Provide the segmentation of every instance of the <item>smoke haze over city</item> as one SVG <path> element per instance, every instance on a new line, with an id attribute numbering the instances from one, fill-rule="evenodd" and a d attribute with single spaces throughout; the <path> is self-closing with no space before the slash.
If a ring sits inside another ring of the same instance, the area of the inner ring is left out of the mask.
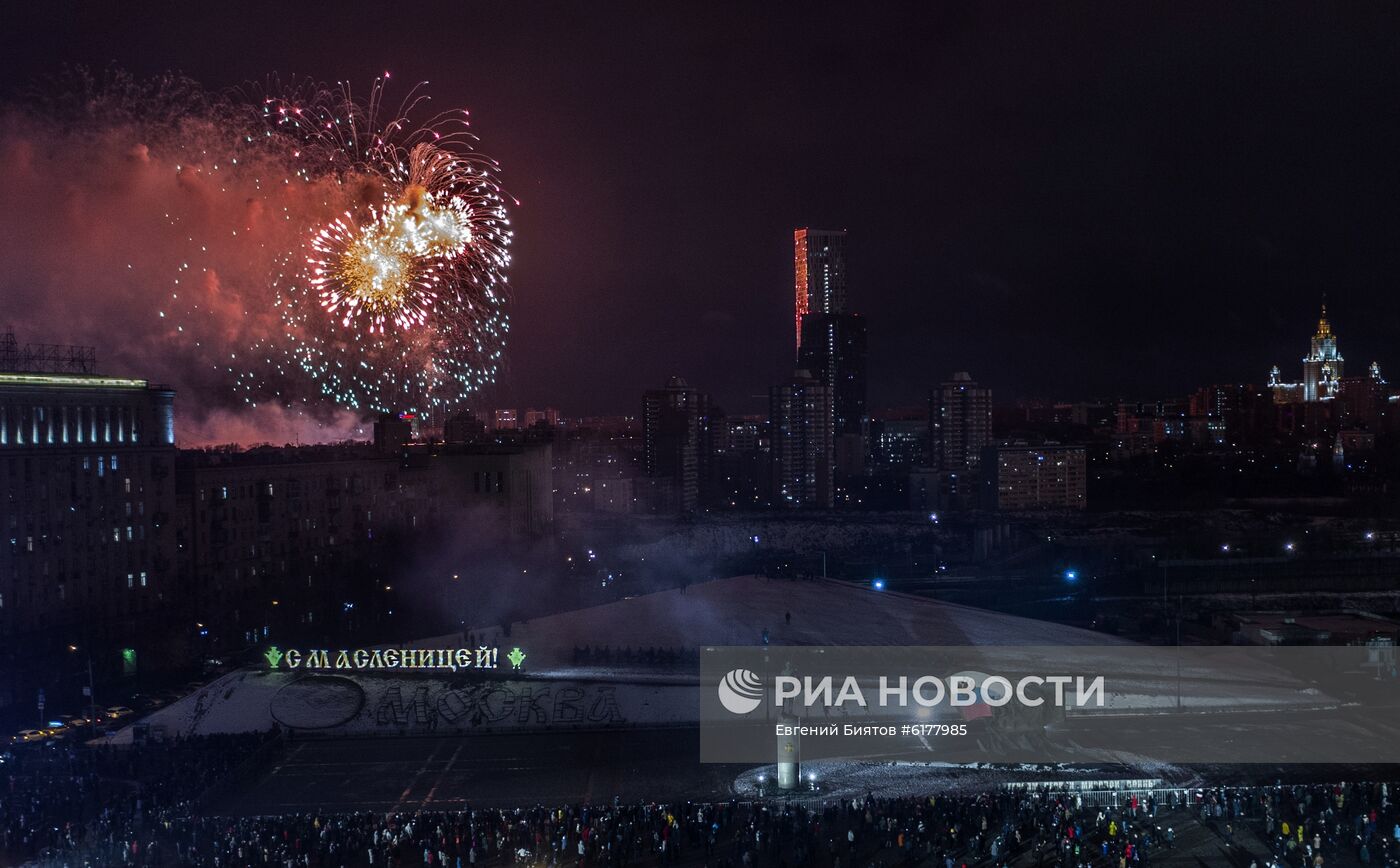
<path id="1" fill-rule="evenodd" d="M 1392 282 L 1400 175 L 1392 158 L 1400 125 L 1390 108 L 1400 56 L 1374 36 L 1394 29 L 1393 9 L 1197 5 L 1040 7 L 1005 16 L 989 9 L 858 10 L 843 4 L 782 24 L 743 7 L 668 8 L 620 3 L 593 10 L 534 11 L 451 4 L 375 24 L 375 37 L 348 53 L 345 40 L 364 35 L 365 22 L 303 6 L 255 15 L 225 7 L 171 7 L 139 17 L 59 3 L 17 10 L 4 38 L 5 79 L 16 94 L 65 62 L 90 62 L 94 50 L 139 77 L 179 69 L 214 91 L 262 79 L 271 71 L 366 83 L 387 69 L 400 81 L 431 80 L 435 104 L 469 106 L 517 199 L 513 318 L 503 381 L 483 402 L 552 404 L 571 412 L 636 412 L 636 394 L 670 372 L 687 376 L 737 413 L 762 408 L 753 398 L 792 364 L 774 338 L 790 320 L 790 229 L 801 224 L 848 229 L 852 309 L 869 317 L 872 407 L 921 402 L 928 382 L 965 367 L 1009 396 L 1136 397 L 1212 379 L 1261 383 L 1274 360 L 1292 358 L 1324 293 L 1358 363 L 1386 360 L 1387 335 L 1400 325 Z M 4 292 L 41 303 L 17 320 L 34 340 L 88 342 L 103 320 L 136 328 L 128 275 L 107 273 L 122 239 L 72 239 L 66 285 L 98 284 L 116 310 L 91 307 L 80 319 L 43 317 L 43 298 L 57 291 L 34 275 L 54 260 L 46 243 L 6 252 Z M 138 340 L 101 341 L 107 371 L 142 366 Z M 106 191 L 121 189 L 132 155 L 117 151 Z M 206 52 L 200 32 L 224 33 L 237 52 Z M 44 178 L 56 215 L 67 198 L 60 179 Z M 29 237 L 52 234 L 50 218 L 39 204 Z M 6 178 L 32 159 L 9 144 Z M 817 24 L 841 18 L 840 36 Z M 138 210 L 129 241 L 142 237 Z M 107 171 L 100 159 L 77 171 Z"/>

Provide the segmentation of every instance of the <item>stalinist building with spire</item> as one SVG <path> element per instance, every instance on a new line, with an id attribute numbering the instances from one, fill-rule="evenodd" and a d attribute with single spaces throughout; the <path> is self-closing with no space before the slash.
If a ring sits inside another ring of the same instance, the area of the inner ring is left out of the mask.
<path id="1" fill-rule="evenodd" d="M 1327 315 L 1327 308 L 1324 302 L 1315 333 L 1311 338 L 1309 354 L 1303 358 L 1303 382 L 1285 382 L 1277 364 L 1272 369 L 1269 376 L 1269 383 L 1276 404 L 1307 403 L 1332 400 L 1339 396 L 1344 367 L 1344 360 L 1338 349 L 1338 342 Z M 1378 366 L 1373 365 L 1374 373 L 1379 376 Z"/>
<path id="2" fill-rule="evenodd" d="M 1317 328 L 1311 340 L 1309 355 L 1303 360 L 1303 400 L 1307 402 L 1327 400 L 1337 397 L 1339 381 L 1343 375 L 1343 358 L 1337 349 L 1337 339 L 1332 330 L 1324 302 Z"/>

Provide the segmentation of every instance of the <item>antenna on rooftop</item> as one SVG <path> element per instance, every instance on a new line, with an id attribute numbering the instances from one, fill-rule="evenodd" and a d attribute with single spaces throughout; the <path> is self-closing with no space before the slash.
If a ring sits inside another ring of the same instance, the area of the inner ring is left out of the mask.
<path id="1" fill-rule="evenodd" d="M 0 372 L 13 373 L 46 373 L 97 374 L 96 348 L 89 346 L 35 343 L 19 344 L 12 326 L 8 328 L 0 336 Z"/>

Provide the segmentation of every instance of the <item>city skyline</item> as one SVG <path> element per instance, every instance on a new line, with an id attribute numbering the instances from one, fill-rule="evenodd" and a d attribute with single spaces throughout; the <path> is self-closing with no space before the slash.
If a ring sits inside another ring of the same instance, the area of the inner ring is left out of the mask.
<path id="1" fill-rule="evenodd" d="M 0 680 L 0 865 L 311 865 L 503 868 L 952 868 L 1400 868 L 1400 804 L 1389 751 L 1400 744 L 1400 387 L 1396 382 L 1400 266 L 1400 6 L 1180 3 L 963 4 L 516 2 L 126 4 L 55 0 L 8 9 L 0 41 Z"/>
<path id="2" fill-rule="evenodd" d="M 926 15 L 846 11 L 854 38 L 829 57 L 820 30 L 807 45 L 772 39 L 776 23 L 748 10 L 735 19 L 705 11 L 605 9 L 590 17 L 561 12 L 529 45 L 558 58 L 513 76 L 521 37 L 514 11 L 494 10 L 473 19 L 464 50 L 447 53 L 437 37 L 388 24 L 361 56 L 342 51 L 354 24 L 292 9 L 283 29 L 308 32 L 296 40 L 215 8 L 135 22 L 109 12 L 27 8 L 5 39 L 11 97 L 68 63 L 117 64 L 139 76 L 179 68 L 214 89 L 238 86 L 280 69 L 356 83 L 390 70 L 398 80 L 432 79 L 437 101 L 469 106 L 519 205 L 511 332 L 502 385 L 483 403 L 558 406 L 567 414 L 634 412 L 637 394 L 672 375 L 684 376 L 732 412 L 763 412 L 767 387 L 791 373 L 791 231 L 805 225 L 849 229 L 849 292 L 868 321 L 870 408 L 918 404 L 928 387 L 958 370 L 970 370 L 1007 398 L 1147 397 L 1182 393 L 1208 382 L 1260 383 L 1269 364 L 1294 357 L 1300 331 L 1324 293 L 1352 354 L 1389 363 L 1382 350 L 1400 329 L 1400 305 L 1388 288 L 1400 264 L 1388 240 L 1400 227 L 1389 205 L 1400 193 L 1389 146 L 1400 133 L 1374 87 L 1400 64 L 1398 53 L 1364 41 L 1344 55 L 1299 46 L 1353 44 L 1357 33 L 1387 30 L 1392 10 L 1290 11 L 1263 29 L 1245 12 L 1204 6 L 1130 11 L 1103 5 L 1093 12 L 1036 8 L 1009 20 L 980 10 Z M 21 317 L 22 339 L 99 344 L 107 371 L 142 376 L 140 348 L 90 340 L 104 322 Z M 757 101 L 739 142 L 722 92 L 748 87 Z M 1198 32 L 1212 32 L 1187 68 L 1157 47 Z M 910 116 L 896 81 L 922 88 L 930 110 Z M 639 92 L 621 70 L 646 70 L 655 83 Z M 664 52 L 616 36 L 641 27 Z M 611 61 L 575 76 L 583 51 Z M 9 277 L 0 292 L 27 301 L 27 290 Z M 213 41 L 165 38 L 185 31 L 217 34 Z M 169 46 L 157 59 L 140 48 L 152 38 Z M 1246 62 L 1232 50 L 1239 38 L 1255 47 Z M 690 81 L 697 62 L 713 85 Z M 650 122 L 641 130 L 629 120 L 645 110 Z M 1302 122 L 1308 136 L 1278 135 Z M 444 8 L 445 23 L 469 13 Z"/>

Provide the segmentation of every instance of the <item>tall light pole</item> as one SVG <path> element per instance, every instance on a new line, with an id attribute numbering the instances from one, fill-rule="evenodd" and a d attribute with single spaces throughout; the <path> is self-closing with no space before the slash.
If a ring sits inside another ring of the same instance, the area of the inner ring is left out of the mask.
<path id="1" fill-rule="evenodd" d="M 90 712 L 89 721 L 89 725 L 95 729 L 97 724 L 96 717 L 95 689 L 90 650 L 87 654 L 88 689 Z"/>

